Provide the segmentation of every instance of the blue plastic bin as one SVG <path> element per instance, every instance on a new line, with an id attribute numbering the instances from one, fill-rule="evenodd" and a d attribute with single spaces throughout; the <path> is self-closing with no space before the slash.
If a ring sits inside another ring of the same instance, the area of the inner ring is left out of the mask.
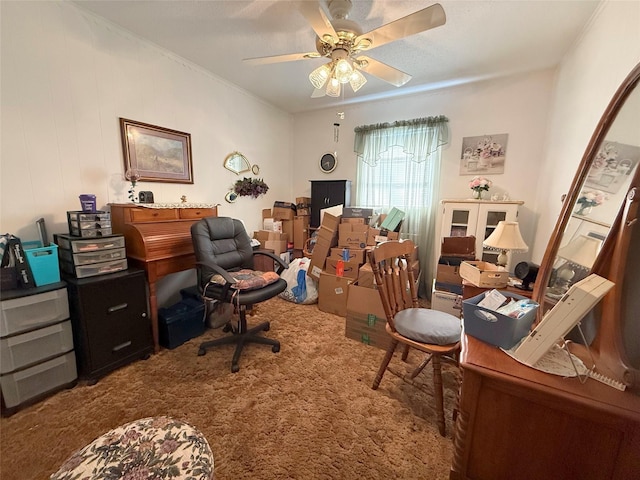
<path id="1" fill-rule="evenodd" d="M 36 286 L 41 286 L 55 283 L 60 281 L 60 275 L 58 255 L 58 246 L 53 244 L 43 247 L 41 241 L 25 241 L 23 246 L 28 262 L 33 274 Z"/>

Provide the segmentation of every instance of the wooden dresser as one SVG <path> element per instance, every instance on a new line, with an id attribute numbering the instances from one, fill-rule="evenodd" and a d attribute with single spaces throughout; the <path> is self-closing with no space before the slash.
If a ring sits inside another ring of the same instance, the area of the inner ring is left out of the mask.
<path id="1" fill-rule="evenodd" d="M 110 204 L 111 218 L 113 233 L 119 233 L 124 235 L 129 266 L 145 269 L 149 288 L 150 309 L 155 353 L 159 350 L 156 282 L 168 274 L 195 268 L 195 258 L 190 231 L 191 225 L 203 217 L 217 216 L 217 206 L 186 204 L 182 206 L 170 206 L 158 208 L 156 205 L 148 206 L 141 204 Z"/>
<path id="2" fill-rule="evenodd" d="M 576 378 L 564 378 L 535 370 L 519 363 L 499 349 L 467 335 L 463 337 L 461 364 L 463 375 L 454 439 L 454 456 L 450 479 L 501 480 L 627 479 L 640 478 L 640 397 L 629 392 L 623 392 L 592 379 L 583 384 Z"/>

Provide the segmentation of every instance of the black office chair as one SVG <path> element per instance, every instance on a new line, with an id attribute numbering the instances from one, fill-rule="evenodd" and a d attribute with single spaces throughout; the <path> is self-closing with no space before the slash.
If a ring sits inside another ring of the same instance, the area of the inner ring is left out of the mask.
<path id="1" fill-rule="evenodd" d="M 279 277 L 279 273 L 287 266 L 280 258 L 268 252 L 254 251 L 250 243 L 250 239 L 241 221 L 226 217 L 206 217 L 191 225 L 191 233 L 196 259 L 198 289 L 206 305 L 212 300 L 234 304 L 239 317 L 235 326 L 230 322 L 222 329 L 226 332 L 232 331 L 232 335 L 202 343 L 199 348 L 198 355 L 204 355 L 209 348 L 225 344 L 237 344 L 233 357 L 231 371 L 237 373 L 239 357 L 246 343 L 257 343 L 271 345 L 274 353 L 280 351 L 280 343 L 276 340 L 260 336 L 260 332 L 270 330 L 270 322 L 264 322 L 248 330 L 246 316 L 247 307 L 274 297 L 286 289 L 288 283 Z M 265 255 L 273 259 L 278 267 L 276 272 L 253 272 L 255 254 Z"/>

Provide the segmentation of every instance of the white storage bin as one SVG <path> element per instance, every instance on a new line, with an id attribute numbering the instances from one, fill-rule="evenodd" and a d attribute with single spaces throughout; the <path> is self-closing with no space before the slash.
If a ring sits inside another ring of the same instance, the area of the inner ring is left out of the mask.
<path id="1" fill-rule="evenodd" d="M 74 351 L 25 369 L 12 373 L 0 375 L 0 386 L 5 404 L 7 408 L 15 407 L 34 397 L 41 395 L 72 382 L 77 378 L 76 361 Z"/>
<path id="2" fill-rule="evenodd" d="M 0 339 L 0 374 L 4 374 L 58 355 L 68 352 L 73 349 L 73 341 L 71 321 L 67 321 L 25 333 Z"/>
<path id="3" fill-rule="evenodd" d="M 66 287 L 58 290 L 1 301 L 2 309 L 2 316 L 0 324 L 0 336 L 5 336 L 30 330 L 65 320 L 69 318 L 69 311 Z"/>

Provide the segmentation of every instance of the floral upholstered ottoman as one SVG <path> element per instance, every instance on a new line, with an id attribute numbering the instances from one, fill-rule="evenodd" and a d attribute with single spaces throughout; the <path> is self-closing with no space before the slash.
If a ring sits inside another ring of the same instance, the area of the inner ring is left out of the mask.
<path id="1" fill-rule="evenodd" d="M 214 476 L 214 459 L 208 443 L 204 436 L 189 424 L 167 417 L 151 417 L 134 421 L 111 430 L 76 452 L 67 459 L 57 472 L 50 476 L 51 480 L 102 480 L 113 479 L 134 480 L 161 479 L 184 480 L 212 480 Z"/>

